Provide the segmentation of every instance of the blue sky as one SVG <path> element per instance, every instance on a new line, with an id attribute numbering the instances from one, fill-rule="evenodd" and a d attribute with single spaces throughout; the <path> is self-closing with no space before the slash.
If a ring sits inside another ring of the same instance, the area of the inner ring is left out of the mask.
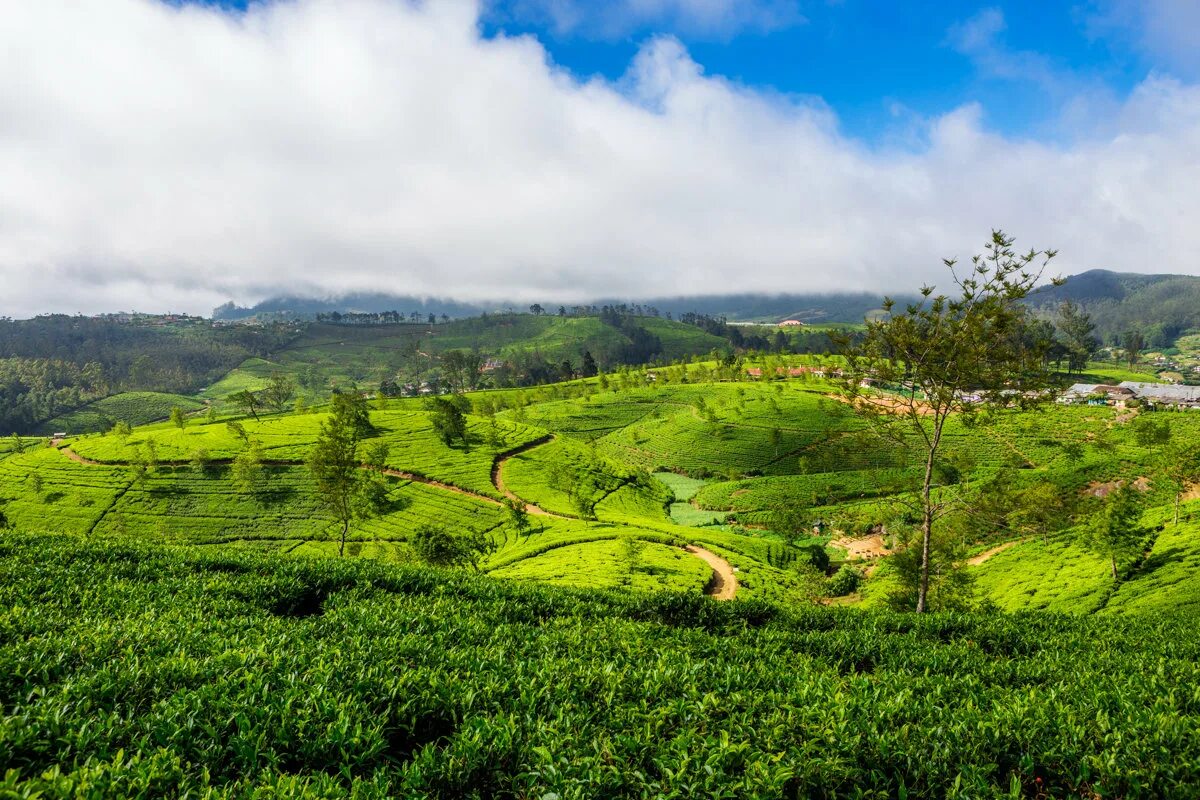
<path id="1" fill-rule="evenodd" d="M 1197 274 L 1200 266 L 1200 2 L 1196 0 L 1096 0 L 977 2 L 819 0 L 260 0 L 247 5 L 180 0 L 41 0 L 7 7 L 0 50 L 0 314 L 140 308 L 204 311 L 231 299 L 243 304 L 274 295 L 375 291 L 539 303 L 749 291 L 908 290 L 945 279 L 942 257 L 970 257 L 996 227 L 1016 236 L 1019 247 L 1056 248 L 1062 275 L 1090 269 Z"/>
<path id="2" fill-rule="evenodd" d="M 930 119 L 973 101 L 982 105 L 985 125 L 999 133 L 1052 140 L 1072 135 L 1072 120 L 1063 120 L 1064 95 L 1081 91 L 1113 101 L 1124 97 L 1150 73 L 1163 70 L 1191 77 L 1196 64 L 1145 44 L 1137 0 L 1090 0 L 978 2 L 967 0 L 605 0 L 484 0 L 479 23 L 485 37 L 527 35 L 537 38 L 554 64 L 583 80 L 595 76 L 619 81 L 647 40 L 660 35 L 677 38 L 708 75 L 723 77 L 748 87 L 820 100 L 834 112 L 844 133 L 870 144 L 902 144 L 914 119 Z M 1195 6 L 1197 12 L 1177 11 L 1186 22 L 1200 23 L 1200 1 L 1167 0 L 1160 5 Z M 244 10 L 249 0 L 191 0 Z"/>
<path id="3" fill-rule="evenodd" d="M 1039 132 L 1056 126 L 1057 108 L 1053 91 L 1031 75 L 1002 75 L 984 65 L 960 42 L 963 28 L 989 15 L 1003 20 L 1003 28 L 994 35 L 1000 58 L 1016 62 L 1032 56 L 1059 80 L 1095 82 L 1123 95 L 1155 65 L 1119 37 L 1088 30 L 1096 10 L 1068 2 L 969 3 L 928 0 L 897 2 L 846 0 L 798 4 L 796 17 L 768 30 L 752 27 L 694 30 L 672 15 L 630 24 L 625 30 L 589 26 L 586 20 L 578 27 L 558 30 L 552 20 L 511 3 L 495 7 L 488 19 L 487 32 L 528 33 L 541 40 L 557 63 L 579 75 L 621 76 L 646 37 L 666 33 L 678 37 L 709 74 L 724 76 L 749 86 L 820 97 L 836 112 L 846 132 L 871 142 L 885 136 L 905 113 L 931 117 L 973 100 L 985 104 L 987 124 L 1005 133 Z"/>

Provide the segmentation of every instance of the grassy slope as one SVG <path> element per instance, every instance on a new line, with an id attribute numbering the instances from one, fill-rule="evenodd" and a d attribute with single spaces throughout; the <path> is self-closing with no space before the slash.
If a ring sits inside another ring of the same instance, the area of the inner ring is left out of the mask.
<path id="1" fill-rule="evenodd" d="M 202 408 L 203 404 L 195 399 L 181 395 L 155 392 L 125 392 L 94 401 L 76 410 L 52 419 L 42 425 L 40 430 L 47 434 L 61 431 L 73 434 L 108 430 L 119 420 L 136 426 L 168 418 L 173 407 L 180 407 L 186 412 L 193 412 Z"/>
<path id="2" fill-rule="evenodd" d="M 575 518 L 583 513 L 567 491 L 585 485 L 596 524 L 543 517 L 540 542 L 509 542 L 503 510 L 484 500 L 392 479 L 393 510 L 379 519 L 354 525 L 354 554 L 404 561 L 409 557 L 404 542 L 415 527 L 431 522 L 490 532 L 501 542 L 489 565 L 509 569 L 517 558 L 547 559 L 545 567 L 524 564 L 519 575 L 557 575 L 555 562 L 594 555 L 608 586 L 620 577 L 611 557 L 614 539 L 631 532 L 650 541 L 700 541 L 744 571 L 743 595 L 789 597 L 800 587 L 789 565 L 804 555 L 770 532 L 780 510 L 798 504 L 806 515 L 858 532 L 895 514 L 893 495 L 913 485 L 907 457 L 858 436 L 859 423 L 826 395 L 830 387 L 806 381 L 647 385 L 633 375 L 618 382 L 630 388 L 601 390 L 594 380 L 538 389 L 476 393 L 473 400 L 508 404 L 494 419 L 470 417 L 472 445 L 448 448 L 439 441 L 418 401 L 399 400 L 371 413 L 381 435 L 391 446 L 389 465 L 495 499 L 502 497 L 490 481 L 495 455 L 552 431 L 558 439 L 508 460 L 503 474 L 510 490 L 556 514 Z M 267 485 L 257 497 L 239 497 L 222 465 L 199 475 L 184 467 L 132 488 L 125 464 L 150 439 L 160 460 L 186 463 L 198 449 L 215 459 L 231 459 L 243 446 L 222 421 L 209 425 L 193 419 L 182 431 L 164 423 L 139 428 L 125 442 L 111 435 L 75 438 L 70 447 L 85 457 L 114 464 L 109 468 L 79 466 L 52 451 L 18 454 L 2 465 L 9 517 L 23 526 L 206 543 L 236 542 L 242 545 L 313 554 L 331 552 L 331 522 L 314 506 L 302 463 L 324 417 L 319 413 L 242 419 L 252 437 L 263 442 L 266 458 L 294 465 L 269 468 Z M 975 482 L 1005 470 L 1022 483 L 1049 479 L 1064 491 L 1081 492 L 1093 480 L 1129 479 L 1152 472 L 1153 456 L 1135 442 L 1134 425 L 1117 410 L 1052 407 L 1039 413 L 1008 416 L 980 429 L 951 424 L 945 441 Z M 1113 597 L 1099 560 L 1083 548 L 1078 530 L 1018 546 L 975 569 L 982 594 L 1007 609 L 1038 608 L 1079 611 L 1131 601 L 1150 609 L 1160 600 L 1131 588 Z M 1167 548 L 1149 562 L 1159 583 L 1179 588 L 1192 569 L 1174 564 L 1181 551 Z M 1200 437 L 1200 415 L 1164 414 L 1179 439 Z M 887 581 L 885 569 L 867 585 L 866 598 L 879 597 Z M 29 471 L 40 471 L 46 486 L 34 497 Z M 737 478 L 692 483 L 678 473 Z M 645 472 L 666 467 L 668 487 Z M 1147 498 L 1152 506 L 1170 500 L 1157 489 Z M 974 533 L 984 543 L 1000 534 L 982 528 Z M 581 583 L 595 584 L 584 568 L 574 569 Z M 721 525 L 729 511 L 744 528 Z"/>

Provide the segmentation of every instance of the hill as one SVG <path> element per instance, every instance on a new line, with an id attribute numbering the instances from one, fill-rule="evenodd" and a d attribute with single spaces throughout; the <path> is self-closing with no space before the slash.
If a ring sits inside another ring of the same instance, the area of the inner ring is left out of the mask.
<path id="1" fill-rule="evenodd" d="M 1112 272 L 1105 270 L 1092 270 L 1068 278 L 1062 286 L 1047 286 L 1039 288 L 1028 297 L 1027 302 L 1043 314 L 1050 314 L 1063 300 L 1071 300 L 1090 313 L 1098 334 L 1106 339 L 1132 329 L 1143 331 L 1150 346 L 1156 348 L 1169 347 L 1179 335 L 1189 330 L 1200 328 L 1200 277 L 1180 275 L 1148 275 Z"/>
<path id="2" fill-rule="evenodd" d="M 867 315 L 879 309 L 883 293 L 859 292 L 836 292 L 830 293 L 731 294 L 661 297 L 638 300 L 638 305 L 678 317 L 688 312 L 733 320 L 775 323 L 785 318 L 814 323 L 859 323 Z M 268 299 L 245 308 L 231 302 L 214 309 L 212 318 L 223 320 L 282 317 L 287 318 L 315 318 L 317 314 L 359 312 L 376 313 L 395 311 L 406 317 L 415 314 L 422 320 L 432 313 L 436 316 L 467 317 L 526 309 L 530 304 L 505 301 L 468 303 L 442 298 L 428 298 L 382 293 L 359 293 L 330 298 L 281 297 Z M 629 299 L 599 298 L 586 301 L 582 305 L 594 308 L 629 305 Z M 555 308 L 560 304 L 546 302 L 547 309 Z"/>

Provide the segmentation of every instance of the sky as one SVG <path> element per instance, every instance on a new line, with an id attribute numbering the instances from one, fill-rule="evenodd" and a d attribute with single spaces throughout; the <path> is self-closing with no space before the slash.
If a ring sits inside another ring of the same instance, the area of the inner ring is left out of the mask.
<path id="1" fill-rule="evenodd" d="M 326 296 L 358 291 L 538 303 L 741 292 L 902 291 L 946 281 L 942 258 L 978 253 L 994 227 L 1008 231 L 1022 248 L 1057 248 L 1056 274 L 1092 269 L 1200 274 L 1200 2 L 1190 0 L 1066 0 L 1060 3 L 827 0 L 262 0 L 40 0 L 6 6 L 0 37 L 0 316 L 127 310 L 205 312 L 230 299 L 244 305 L 276 294 Z"/>

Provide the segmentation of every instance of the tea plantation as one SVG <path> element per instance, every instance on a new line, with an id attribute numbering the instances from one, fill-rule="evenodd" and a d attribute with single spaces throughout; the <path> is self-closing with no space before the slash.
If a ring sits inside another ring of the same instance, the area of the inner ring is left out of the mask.
<path id="1" fill-rule="evenodd" d="M 1123 484 L 1138 486 L 1141 551 L 1123 558 L 1116 582 L 1079 513 L 1039 530 L 1000 523 L 986 513 L 960 515 L 950 542 L 976 613 L 917 618 L 883 611 L 900 578 L 893 527 L 920 475 L 909 448 L 873 437 L 820 380 L 704 381 L 703 365 L 521 390 L 470 392 L 465 439 L 446 445 L 419 398 L 372 402 L 368 446 L 387 443 L 384 506 L 352 523 L 345 558 L 337 558 L 340 526 L 318 503 L 307 460 L 328 411 L 194 418 L 60 440 L 0 440 L 0 507 L 10 528 L 0 535 L 0 752 L 3 796 L 362 796 L 593 797 L 1196 796 L 1200 699 L 1194 628 L 1200 609 L 1200 530 L 1194 489 L 1170 482 L 1154 427 L 1166 423 L 1174 447 L 1200 437 L 1200 415 L 1061 406 L 946 429 L 952 467 L 937 492 L 1005 505 L 1027 489 L 1046 486 L 1090 509 Z M 431 525 L 487 538 L 477 572 L 440 573 L 418 565 L 413 534 Z M 253 446 L 261 457 L 252 486 L 231 465 Z M 530 504 L 522 522 L 502 504 L 511 497 Z"/>
<path id="2" fill-rule="evenodd" d="M 0 788 L 7 797 L 149 796 L 476 797 L 1189 797 L 1200 780 L 1200 652 L 1192 618 L 908 615 L 709 601 L 695 594 L 568 590 L 347 559 L 282 559 L 234 550 L 183 549 L 9 533 L 0 538 Z"/>

